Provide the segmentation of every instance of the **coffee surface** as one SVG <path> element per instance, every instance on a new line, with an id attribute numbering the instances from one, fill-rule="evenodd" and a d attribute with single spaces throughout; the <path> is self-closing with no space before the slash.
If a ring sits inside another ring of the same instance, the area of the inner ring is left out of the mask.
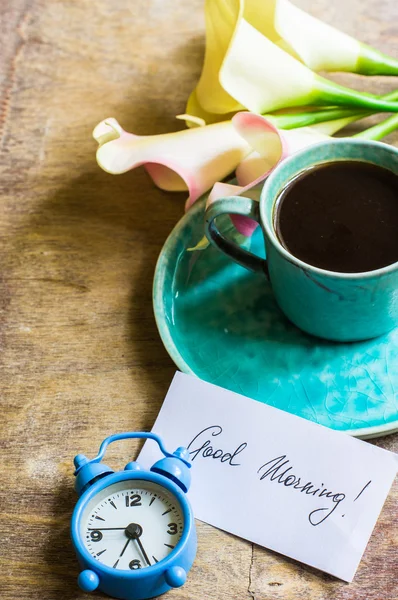
<path id="1" fill-rule="evenodd" d="M 280 242 L 291 254 L 309 264 L 327 270 L 349 273 L 370 271 L 398 262 L 398 176 L 386 169 L 359 161 L 341 161 L 310 168 L 287 185 L 278 199 L 274 211 L 274 226 Z"/>

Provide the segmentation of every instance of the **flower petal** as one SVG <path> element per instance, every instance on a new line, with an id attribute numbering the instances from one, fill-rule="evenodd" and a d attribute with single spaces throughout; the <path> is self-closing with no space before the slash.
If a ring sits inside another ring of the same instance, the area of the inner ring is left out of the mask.
<path id="1" fill-rule="evenodd" d="M 260 177 L 265 173 L 269 173 L 275 166 L 265 159 L 257 152 L 251 152 L 238 166 L 236 170 L 236 177 L 239 185 L 244 186 L 248 185 Z"/>
<path id="2" fill-rule="evenodd" d="M 314 17 L 297 7 L 288 0 L 274 0 L 271 4 L 275 4 L 275 15 L 274 26 L 279 35 L 290 48 L 290 52 L 297 55 L 311 70 L 346 71 L 366 74 L 393 75 L 398 75 L 398 61 L 381 53 L 346 34 Z"/>
<path id="3" fill-rule="evenodd" d="M 224 178 L 233 171 L 242 159 L 251 151 L 246 141 L 238 134 L 230 121 L 170 133 L 150 136 L 136 136 L 123 130 L 115 119 L 107 119 L 96 127 L 93 134 L 99 145 L 97 152 L 97 162 L 105 171 L 115 174 L 123 173 L 143 164 L 156 184 L 163 189 L 178 191 L 188 189 L 189 195 L 187 208 L 217 181 Z"/>
<path id="4" fill-rule="evenodd" d="M 282 159 L 304 148 L 328 139 L 330 137 L 314 127 L 305 127 L 289 130 L 278 129 L 268 120 L 260 115 L 249 113 L 239 113 L 233 117 L 232 121 L 237 130 L 254 150 L 238 166 L 236 172 L 239 184 L 246 186 L 268 175 Z M 335 132 L 340 127 L 344 126 L 346 120 L 342 123 L 338 122 L 335 126 Z M 331 130 L 336 122 L 332 121 L 328 124 Z"/>
<path id="5" fill-rule="evenodd" d="M 251 113 L 243 112 L 237 114 L 233 117 L 232 122 L 237 131 L 248 143 L 254 151 L 240 163 L 236 170 L 236 174 L 239 184 L 245 186 L 262 177 L 269 173 L 278 163 L 283 158 L 287 155 L 287 148 L 283 132 L 264 117 Z"/>
<path id="6" fill-rule="evenodd" d="M 207 206 L 219 198 L 243 195 L 258 201 L 261 193 L 262 185 L 256 185 L 252 184 L 246 187 L 221 183 L 217 182 L 213 187 L 209 195 L 207 202 Z M 254 231 L 257 227 L 258 223 L 250 218 L 239 215 L 231 214 L 230 217 L 237 231 L 247 237 L 252 235 Z"/>
<path id="7" fill-rule="evenodd" d="M 232 117 L 232 123 L 237 132 L 244 138 L 254 151 L 258 152 L 264 158 L 269 157 L 273 164 L 285 151 L 283 137 L 280 130 L 267 118 L 260 115 L 248 112 L 241 112 Z"/>
<path id="8" fill-rule="evenodd" d="M 205 57 L 201 76 L 195 91 L 195 98 L 190 99 L 191 103 L 197 102 L 206 112 L 211 113 L 223 114 L 242 110 L 243 106 L 233 98 L 229 94 L 219 82 L 219 72 L 230 43 L 233 36 L 236 24 L 242 12 L 242 2 L 238 0 L 206 0 L 205 5 L 206 37 Z M 196 114 L 188 104 L 186 112 L 190 114 Z"/>
<path id="9" fill-rule="evenodd" d="M 313 93 L 315 82 L 315 74 L 278 47 L 245 20 L 241 19 L 237 26 L 233 40 L 226 55 L 219 74 L 221 84 L 228 93 L 244 106 L 253 112 L 264 113 L 286 107 L 306 105 L 317 99 Z"/>
<path id="10" fill-rule="evenodd" d="M 294 52 L 311 70 L 323 70 L 334 71 L 338 70 L 349 71 L 354 71 L 357 63 L 360 51 L 360 43 L 353 38 L 341 32 L 329 25 L 319 20 L 297 7 L 288 0 L 276 0 L 275 20 L 274 25 L 281 38 L 290 46 L 292 55 Z"/>
<path id="11" fill-rule="evenodd" d="M 166 191 L 177 192 L 187 191 L 191 188 L 188 187 L 188 174 L 184 179 L 183 176 L 178 174 L 176 170 L 159 163 L 152 163 L 148 162 L 143 165 L 157 187 Z"/>
<path id="12" fill-rule="evenodd" d="M 200 126 L 201 127 L 206 125 L 206 121 L 203 118 L 185 113 L 183 114 L 176 115 L 176 119 L 179 120 L 184 120 L 188 128 L 189 127 L 196 127 Z"/>
<path id="13" fill-rule="evenodd" d="M 223 114 L 221 113 L 216 114 L 205 110 L 201 105 L 197 97 L 197 91 L 195 88 L 189 97 L 186 108 L 186 113 L 193 116 L 197 117 L 203 120 L 208 125 L 222 121 L 229 120 L 234 115 L 236 111 L 227 112 Z M 209 89 L 211 86 L 219 86 L 218 80 L 218 76 L 214 83 L 209 85 Z M 191 123 L 189 120 L 186 121 L 187 127 L 192 127 Z M 208 94 L 211 94 L 211 90 L 210 88 Z M 242 109 L 241 106 L 237 111 Z"/>
<path id="14" fill-rule="evenodd" d="M 301 128 L 292 130 L 284 131 L 283 135 L 286 143 L 287 151 L 289 156 L 294 153 L 299 151 L 305 148 L 330 139 L 330 136 L 324 134 L 311 127 Z"/>

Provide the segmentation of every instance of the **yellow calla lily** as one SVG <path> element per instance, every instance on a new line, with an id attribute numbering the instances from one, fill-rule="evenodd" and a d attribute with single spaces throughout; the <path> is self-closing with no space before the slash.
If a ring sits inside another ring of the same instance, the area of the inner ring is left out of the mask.
<path id="1" fill-rule="evenodd" d="M 303 105 L 328 105 L 332 104 L 398 112 L 398 106 L 335 84 L 315 74 L 311 69 L 347 70 L 365 73 L 398 74 L 398 62 L 380 53 L 314 18 L 297 8 L 288 0 L 206 0 L 205 6 L 206 26 L 206 48 L 203 70 L 197 86 L 189 100 L 187 111 L 191 114 L 206 113 L 206 123 L 218 118 L 213 115 L 230 113 L 246 108 L 255 112 L 265 113 L 282 108 Z"/>

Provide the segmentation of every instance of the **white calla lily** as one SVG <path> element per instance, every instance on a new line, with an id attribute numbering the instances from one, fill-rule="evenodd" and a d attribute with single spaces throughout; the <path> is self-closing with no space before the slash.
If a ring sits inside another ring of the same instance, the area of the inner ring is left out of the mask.
<path id="1" fill-rule="evenodd" d="M 312 16 L 293 4 L 290 0 L 272 0 L 268 3 L 274 5 L 274 15 L 273 24 L 275 31 L 281 38 L 276 43 L 296 56 L 312 70 L 345 71 L 371 75 L 398 75 L 398 61 L 384 54 Z M 257 6 L 257 10 L 261 10 L 261 2 L 257 0 L 248 0 L 249 4 L 254 1 Z"/>

